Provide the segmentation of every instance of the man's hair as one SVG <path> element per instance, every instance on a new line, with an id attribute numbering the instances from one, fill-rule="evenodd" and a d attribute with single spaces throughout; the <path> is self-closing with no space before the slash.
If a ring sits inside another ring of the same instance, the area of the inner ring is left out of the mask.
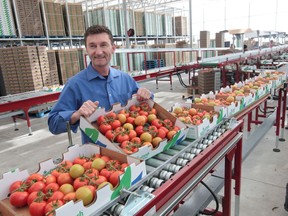
<path id="1" fill-rule="evenodd" d="M 109 38 L 111 42 L 112 45 L 114 42 L 114 40 L 111 32 L 109 28 L 105 26 L 101 25 L 92 25 L 94 26 L 90 26 L 86 31 L 84 35 L 84 42 L 86 47 L 87 36 L 88 37 L 90 35 L 101 34 L 99 33 L 104 33 L 108 34 Z"/>

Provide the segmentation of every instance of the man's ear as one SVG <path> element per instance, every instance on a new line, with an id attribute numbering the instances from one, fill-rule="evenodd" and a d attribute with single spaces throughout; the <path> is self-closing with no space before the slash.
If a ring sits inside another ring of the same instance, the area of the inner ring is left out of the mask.
<path id="1" fill-rule="evenodd" d="M 113 54 L 114 54 L 116 49 L 116 45 L 114 43 L 112 46 Z"/>

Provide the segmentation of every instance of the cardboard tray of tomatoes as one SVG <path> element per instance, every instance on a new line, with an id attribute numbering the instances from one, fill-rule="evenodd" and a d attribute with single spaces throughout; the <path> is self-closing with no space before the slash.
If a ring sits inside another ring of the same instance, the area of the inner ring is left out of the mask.
<path id="1" fill-rule="evenodd" d="M 140 147 L 137 151 L 130 155 L 144 160 L 150 158 L 155 155 L 160 153 L 165 150 L 179 143 L 185 139 L 187 134 L 188 129 L 184 123 L 183 123 L 169 112 L 151 99 L 146 101 L 149 104 L 150 108 L 154 108 L 157 112 L 157 116 L 162 120 L 169 119 L 173 124 L 179 128 L 176 134 L 169 140 L 164 138 L 154 149 L 149 146 L 144 146 Z M 118 152 L 126 154 L 120 146 L 119 143 L 113 142 L 111 141 L 95 127 L 92 123 L 96 121 L 102 115 L 106 115 L 110 112 L 118 112 L 121 110 L 128 110 L 131 106 L 138 105 L 141 103 L 136 97 L 132 97 L 125 106 L 121 106 L 121 104 L 114 104 L 111 110 L 106 112 L 104 108 L 97 109 L 89 118 L 81 117 L 80 120 L 80 129 L 88 136 L 89 136 L 94 143 Z"/>
<path id="2" fill-rule="evenodd" d="M 120 191 L 123 187 L 128 189 L 129 188 L 136 183 L 146 175 L 146 171 L 145 162 L 139 159 L 129 156 L 92 144 L 86 144 L 81 146 L 77 145 L 70 147 L 68 151 L 63 154 L 62 161 L 71 161 L 80 156 L 85 156 L 89 157 L 93 154 L 101 154 L 102 156 L 106 156 L 121 163 L 127 163 L 128 165 L 125 169 L 124 173 L 119 176 L 118 184 L 112 189 L 108 184 L 97 190 L 92 202 L 89 204 L 84 206 L 82 200 L 74 201 L 70 201 L 55 210 L 55 216 L 64 215 L 91 215 L 98 209 L 120 195 Z M 28 207 L 17 208 L 11 205 L 8 198 L 10 185 L 14 182 L 19 180 L 22 181 L 26 180 L 30 175 L 27 170 L 20 171 L 19 169 L 5 173 L 0 181 L 0 211 L 4 216 L 21 215 L 25 216 L 30 215 Z M 52 172 L 55 167 L 61 163 L 55 164 L 52 159 L 50 159 L 40 163 L 38 173 L 45 176 Z"/>

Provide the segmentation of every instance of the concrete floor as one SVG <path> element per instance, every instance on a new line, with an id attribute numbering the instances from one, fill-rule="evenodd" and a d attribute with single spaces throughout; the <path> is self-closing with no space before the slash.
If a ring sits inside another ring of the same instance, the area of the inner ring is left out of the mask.
<path id="1" fill-rule="evenodd" d="M 280 152 L 276 153 L 272 151 L 275 145 L 275 126 L 269 130 L 269 131 L 261 140 L 261 141 L 251 153 L 243 162 L 242 171 L 242 182 L 240 204 L 240 216 L 287 216 L 288 214 L 284 209 L 284 201 L 286 192 L 285 188 L 288 181 L 288 161 L 287 157 L 288 149 L 288 131 L 284 130 L 284 137 L 287 141 L 279 143 Z M 16 168 L 23 169 L 28 169 L 29 172 L 35 172 L 38 168 L 38 163 L 50 158 L 57 158 L 61 157 L 61 153 L 65 152 L 69 143 L 67 134 L 57 135 L 53 135 L 48 131 L 47 122 L 47 115 L 41 118 L 31 117 L 33 135 L 29 136 L 26 121 L 18 120 L 17 125 L 19 130 L 14 132 L 14 125 L 11 118 L 0 119 L 0 178 L 2 178 L 2 174 L 8 171 Z M 155 93 L 155 101 L 167 109 L 169 109 L 174 103 L 183 101 L 182 96 L 186 97 L 189 96 L 186 89 L 180 85 L 177 76 L 173 76 L 173 90 L 170 90 L 169 82 L 159 82 L 159 89 L 156 89 L 155 80 L 139 84 L 148 88 Z M 77 144 L 81 144 L 80 133 L 72 134 L 73 143 Z M 183 74 L 182 76 L 185 83 L 187 83 L 188 74 Z M 245 134 L 247 138 L 245 142 L 249 142 L 249 136 Z"/>

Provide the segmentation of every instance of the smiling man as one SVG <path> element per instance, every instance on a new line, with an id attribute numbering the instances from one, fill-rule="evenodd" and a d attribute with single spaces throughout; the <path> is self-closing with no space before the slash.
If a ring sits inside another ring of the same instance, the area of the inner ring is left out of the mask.
<path id="1" fill-rule="evenodd" d="M 98 106 L 103 107 L 107 110 L 111 109 L 112 105 L 116 103 L 121 103 L 123 106 L 131 98 L 133 94 L 137 94 L 137 98 L 141 100 L 153 97 L 153 94 L 147 89 L 141 88 L 135 80 L 128 74 L 114 68 L 110 67 L 110 61 L 116 49 L 111 31 L 106 26 L 96 25 L 88 28 L 85 33 L 84 39 L 86 50 L 91 60 L 91 61 L 87 68 L 81 71 L 67 81 L 57 102 L 49 114 L 48 121 L 49 130 L 54 134 L 59 134 L 67 131 L 66 122 L 70 122 L 71 130 L 76 133 L 79 125 L 80 116 L 88 117 L 96 110 Z M 82 131 L 82 140 L 83 144 L 91 141 Z"/>

